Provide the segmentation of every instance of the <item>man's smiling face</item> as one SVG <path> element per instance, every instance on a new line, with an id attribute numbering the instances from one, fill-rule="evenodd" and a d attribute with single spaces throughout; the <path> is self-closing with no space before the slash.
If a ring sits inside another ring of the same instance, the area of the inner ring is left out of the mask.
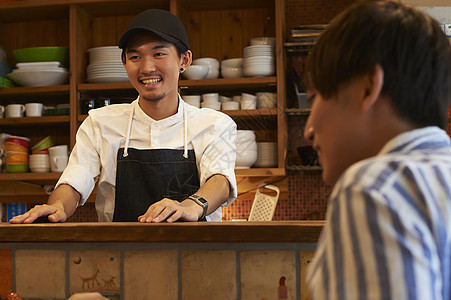
<path id="1" fill-rule="evenodd" d="M 141 99 L 149 101 L 157 101 L 165 99 L 167 97 L 177 97 L 177 89 L 180 69 L 182 66 L 183 59 L 179 56 L 177 49 L 174 45 L 162 39 L 156 35 L 150 32 L 142 32 L 135 35 L 128 40 L 125 55 L 125 61 L 124 65 L 131 83 L 140 95 Z"/>

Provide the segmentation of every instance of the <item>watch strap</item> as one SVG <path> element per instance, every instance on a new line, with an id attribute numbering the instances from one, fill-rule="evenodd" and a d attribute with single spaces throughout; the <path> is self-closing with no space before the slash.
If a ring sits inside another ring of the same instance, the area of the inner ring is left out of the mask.
<path id="1" fill-rule="evenodd" d="M 188 198 L 192 200 L 203 208 L 203 212 L 199 220 L 204 218 L 207 214 L 208 208 L 208 201 L 206 200 L 202 197 L 194 194 L 194 195 L 189 196 Z"/>

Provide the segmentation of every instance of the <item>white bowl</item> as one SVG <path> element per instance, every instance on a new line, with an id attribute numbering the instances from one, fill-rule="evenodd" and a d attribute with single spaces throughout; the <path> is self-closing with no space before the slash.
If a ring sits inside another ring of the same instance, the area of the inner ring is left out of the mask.
<path id="1" fill-rule="evenodd" d="M 219 61 L 217 59 L 213 58 L 198 58 L 200 59 L 195 59 L 192 64 L 195 65 L 203 65 L 210 66 L 214 69 L 219 69 L 220 65 Z"/>
<path id="2" fill-rule="evenodd" d="M 247 93 L 242 93 L 241 96 L 242 96 L 241 99 L 243 101 L 251 101 L 249 100 L 255 101 L 257 100 L 257 96 Z"/>
<path id="3" fill-rule="evenodd" d="M 239 67 L 222 67 L 221 72 L 222 77 L 225 78 L 238 78 L 243 77 L 243 68 Z"/>
<path id="4" fill-rule="evenodd" d="M 257 104 L 258 108 L 275 108 L 276 106 L 277 98 L 276 93 L 270 93 L 262 92 L 256 94 L 257 98 Z"/>
<path id="5" fill-rule="evenodd" d="M 202 100 L 205 102 L 212 101 L 219 102 L 219 94 L 217 93 L 205 93 L 207 94 L 202 94 Z"/>
<path id="6" fill-rule="evenodd" d="M 182 97 L 184 101 L 198 101 L 196 100 L 200 101 L 201 97 L 200 95 L 183 95 Z"/>
<path id="7" fill-rule="evenodd" d="M 232 101 L 229 101 L 222 103 L 222 110 L 239 110 L 240 108 L 240 103 L 238 102 Z"/>
<path id="8" fill-rule="evenodd" d="M 256 135 L 254 130 L 237 130 L 237 133 L 236 144 L 242 144 L 250 142 L 255 142 L 256 140 Z"/>
<path id="9" fill-rule="evenodd" d="M 33 70 L 23 69 L 16 69 L 11 73 L 6 75 L 11 79 L 20 85 L 25 86 L 34 86 L 32 87 L 40 86 L 44 86 L 59 85 L 65 83 L 69 77 L 69 73 L 66 69 L 60 68 L 61 69 L 49 70 L 41 70 L 37 69 Z"/>
<path id="10" fill-rule="evenodd" d="M 237 152 L 250 151 L 256 151 L 258 152 L 259 150 L 258 146 L 255 140 L 253 141 L 237 142 L 236 145 Z"/>
<path id="11" fill-rule="evenodd" d="M 256 162 L 257 158 L 257 151 L 246 151 L 248 150 L 242 151 L 238 151 L 237 149 L 236 157 L 235 168 L 240 169 L 249 168 Z"/>
<path id="12" fill-rule="evenodd" d="M 45 173 L 50 172 L 50 167 L 45 167 L 41 168 L 41 167 L 34 168 L 30 166 L 30 171 L 33 173 Z"/>
<path id="13" fill-rule="evenodd" d="M 191 105 L 199 108 L 200 106 L 200 95 L 184 95 L 186 96 L 182 96 L 183 100 L 187 103 Z"/>
<path id="14" fill-rule="evenodd" d="M 257 102 L 254 100 L 242 100 L 241 103 L 241 108 L 242 110 L 255 109 L 257 108 Z"/>
<path id="15" fill-rule="evenodd" d="M 192 65 L 186 69 L 183 74 L 187 79 L 194 80 L 205 79 L 208 73 L 209 69 L 209 67 L 204 65 Z"/>
<path id="16" fill-rule="evenodd" d="M 218 78 L 220 73 L 219 69 L 213 68 L 210 66 L 209 65 L 209 70 L 206 77 L 204 78 L 207 79 L 214 79 Z"/>
<path id="17" fill-rule="evenodd" d="M 209 108 L 215 110 L 220 110 L 221 108 L 221 104 L 220 102 L 216 102 L 206 103 L 202 102 L 201 105 L 202 108 Z"/>
<path id="18" fill-rule="evenodd" d="M 223 96 L 224 95 L 219 95 L 219 102 L 223 103 L 226 102 L 232 101 L 232 98 L 231 97 Z"/>
<path id="19" fill-rule="evenodd" d="M 52 61 L 50 62 L 31 62 L 17 63 L 16 66 L 19 69 L 29 69 L 27 70 L 34 69 L 38 69 L 42 70 L 42 69 L 46 70 L 50 69 L 52 70 L 60 68 L 61 64 L 59 61 Z"/>
<path id="20" fill-rule="evenodd" d="M 242 67 L 243 62 L 243 58 L 234 58 L 232 59 L 227 59 L 222 61 L 221 64 L 221 69 L 226 67 L 231 68 L 238 68 Z"/>

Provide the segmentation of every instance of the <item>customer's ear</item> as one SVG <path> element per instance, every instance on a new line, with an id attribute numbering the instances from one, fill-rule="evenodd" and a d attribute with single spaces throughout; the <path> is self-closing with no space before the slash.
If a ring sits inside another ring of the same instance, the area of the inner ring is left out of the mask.
<path id="1" fill-rule="evenodd" d="M 377 64 L 374 68 L 372 72 L 367 73 L 365 80 L 364 79 L 365 89 L 364 98 L 362 104 L 362 112 L 364 112 L 371 108 L 377 101 L 379 99 L 383 85 L 384 81 L 384 72 L 381 66 Z"/>

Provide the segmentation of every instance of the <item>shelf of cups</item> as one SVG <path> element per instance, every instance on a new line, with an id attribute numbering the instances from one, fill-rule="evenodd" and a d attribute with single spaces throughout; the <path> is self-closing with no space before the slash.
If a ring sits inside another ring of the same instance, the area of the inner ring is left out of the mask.
<path id="1" fill-rule="evenodd" d="M 39 125 L 43 125 L 60 124 L 69 123 L 70 117 L 69 115 L 61 115 L 59 116 L 54 116 L 32 117 L 9 118 L 0 118 L 0 126 L 18 126 Z"/>

